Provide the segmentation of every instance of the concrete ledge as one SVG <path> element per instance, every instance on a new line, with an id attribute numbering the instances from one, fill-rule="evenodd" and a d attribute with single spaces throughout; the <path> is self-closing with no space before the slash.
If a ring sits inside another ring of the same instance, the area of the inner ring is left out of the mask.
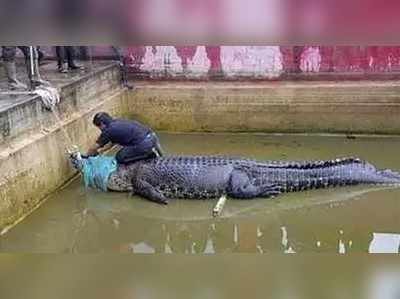
<path id="1" fill-rule="evenodd" d="M 1 171 L 0 180 L 0 230 L 25 216 L 43 202 L 44 198 L 59 188 L 76 174 L 69 164 L 66 154 L 66 146 L 70 146 L 63 132 L 65 130 L 71 138 L 71 142 L 80 146 L 85 150 L 98 134 L 97 129 L 90 124 L 94 113 L 104 109 L 116 115 L 124 115 L 128 109 L 124 94 L 120 84 L 120 76 L 119 69 L 114 63 L 106 66 L 101 66 L 92 73 L 86 76 L 69 78 L 70 82 L 63 82 L 61 89 L 62 101 L 59 107 L 61 123 L 55 121 L 51 113 L 42 109 L 39 99 L 35 97 L 25 98 L 7 110 L 1 111 L 8 121 L 9 133 L 3 135 L 3 141 L 0 145 L 0 167 Z M 56 79 L 56 84 L 61 84 Z"/>
<path id="2" fill-rule="evenodd" d="M 160 130 L 173 131 L 200 131 L 295 132 L 336 133 L 400 134 L 400 81 L 354 81 L 348 82 L 243 82 L 236 83 L 228 82 L 141 82 L 136 85 L 137 89 L 133 96 L 131 111 L 136 111 L 134 116 Z"/>
<path id="3" fill-rule="evenodd" d="M 119 71 L 115 64 L 110 62 L 106 63 L 99 63 L 91 72 L 76 73 L 72 75 L 65 75 L 56 73 L 56 64 L 47 65 L 44 71 L 48 80 L 59 89 L 61 97 L 61 102 L 57 109 L 60 111 L 61 118 L 67 118 L 70 113 L 79 109 L 87 105 L 89 101 L 93 101 L 102 96 L 106 92 L 111 92 L 116 89 L 120 88 L 119 79 Z M 56 121 L 49 111 L 46 111 L 42 106 L 40 97 L 36 95 L 5 95 L 0 92 L 0 144 L 4 142 L 9 141 L 24 134 L 28 135 L 32 132 L 36 132 L 54 124 Z"/>

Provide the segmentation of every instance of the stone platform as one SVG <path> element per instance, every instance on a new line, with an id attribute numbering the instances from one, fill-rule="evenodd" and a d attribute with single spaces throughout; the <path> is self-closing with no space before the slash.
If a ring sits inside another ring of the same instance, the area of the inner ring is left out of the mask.
<path id="1" fill-rule="evenodd" d="M 61 98 L 61 102 L 58 108 L 62 111 L 68 108 L 79 109 L 82 105 L 86 107 L 88 99 L 100 96 L 106 91 L 112 91 L 112 89 L 119 88 L 119 83 L 117 79 L 111 86 L 109 80 L 111 75 L 118 77 L 118 70 L 114 63 L 106 62 L 98 62 L 92 65 L 84 71 L 76 71 L 65 74 L 58 73 L 56 63 L 52 62 L 40 67 L 42 78 L 49 82 L 60 91 Z M 7 81 L 2 69 L 0 75 L 0 143 L 10 140 L 23 134 L 30 134 L 31 131 L 36 132 L 46 126 L 54 124 L 54 117 L 49 117 L 49 112 L 42 108 L 41 100 L 39 96 L 29 91 L 23 92 L 15 92 L 7 90 Z M 19 64 L 18 71 L 18 76 L 24 83 L 28 84 L 28 80 L 24 66 Z"/>

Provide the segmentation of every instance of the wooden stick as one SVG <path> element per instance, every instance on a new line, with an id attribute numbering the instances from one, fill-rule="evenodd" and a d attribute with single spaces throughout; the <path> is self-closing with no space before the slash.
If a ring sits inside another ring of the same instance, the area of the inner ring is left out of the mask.
<path id="1" fill-rule="evenodd" d="M 224 194 L 218 201 L 216 205 L 213 210 L 213 217 L 221 216 L 220 215 L 225 205 L 227 200 L 227 198 Z"/>

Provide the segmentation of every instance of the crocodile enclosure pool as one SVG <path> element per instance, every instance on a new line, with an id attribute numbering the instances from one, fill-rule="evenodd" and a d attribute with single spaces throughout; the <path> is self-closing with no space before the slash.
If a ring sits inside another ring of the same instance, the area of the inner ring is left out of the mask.
<path id="1" fill-rule="evenodd" d="M 85 188 L 79 178 L 50 197 L 44 205 L 0 238 L 0 252 L 72 253 L 110 253 L 114 252 L 207 254 L 224 253 L 306 253 L 313 252 L 336 253 L 363 253 L 398 252 L 400 243 L 399 201 L 400 189 L 369 186 L 343 187 L 286 194 L 274 199 L 228 200 L 220 218 L 213 218 L 211 214 L 215 201 L 181 200 L 172 201 L 169 206 L 160 206 L 137 197 L 118 193 L 105 193 Z M 400 137 L 366 137 L 347 138 L 343 135 L 327 136 L 248 134 L 169 134 L 160 134 L 166 153 L 171 154 L 214 154 L 249 157 L 263 160 L 296 160 L 329 159 L 337 157 L 357 156 L 367 160 L 380 168 L 400 169 L 400 159 L 396 159 L 400 145 Z"/>
<path id="2" fill-rule="evenodd" d="M 108 61 L 94 61 L 91 70 L 59 74 L 55 61 L 40 67 L 45 77 L 58 88 L 61 97 L 54 115 L 42 107 L 41 97 L 35 94 L 0 95 L 0 297 L 5 299 L 136 298 L 231 298 L 282 298 L 399 299 L 400 274 L 397 256 L 400 250 L 400 188 L 368 185 L 332 188 L 282 194 L 276 197 L 247 200 L 228 199 L 220 215 L 214 218 L 212 212 L 218 200 L 171 200 L 168 206 L 155 204 L 138 196 L 87 189 L 68 159 L 66 150 L 75 145 L 84 153 L 100 133 L 91 123 L 96 112 L 105 111 L 116 117 L 138 120 L 156 130 L 167 155 L 221 155 L 266 160 L 294 161 L 327 160 L 348 157 L 358 157 L 381 169 L 400 171 L 400 80 L 352 81 L 330 79 L 325 81 L 292 80 L 274 81 L 247 81 L 133 80 L 135 89 L 129 90 L 120 83 L 121 73 L 118 64 Z M 371 253 L 397 253 L 393 255 L 379 255 Z"/>

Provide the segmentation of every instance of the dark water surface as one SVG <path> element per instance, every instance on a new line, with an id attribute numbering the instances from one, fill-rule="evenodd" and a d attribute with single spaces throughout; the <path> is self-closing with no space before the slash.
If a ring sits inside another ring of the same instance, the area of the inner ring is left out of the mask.
<path id="1" fill-rule="evenodd" d="M 106 193 L 85 189 L 79 179 L 50 198 L 43 206 L 6 234 L 0 238 L 0 251 L 11 253 L 178 253 L 194 254 L 237 253 L 354 253 L 385 252 L 398 253 L 400 246 L 400 189 L 368 187 L 349 187 L 287 194 L 271 200 L 261 199 L 247 201 L 229 200 L 220 218 L 215 219 L 210 216 L 215 201 L 173 201 L 166 207 L 157 205 L 137 197 L 130 197 L 126 194 Z M 360 137 L 352 140 L 339 136 L 266 135 L 259 134 L 160 134 L 165 151 L 171 154 L 219 154 L 249 157 L 258 159 L 301 160 L 329 159 L 346 156 L 356 156 L 369 161 L 378 167 L 400 170 L 400 138 L 390 137 Z"/>

